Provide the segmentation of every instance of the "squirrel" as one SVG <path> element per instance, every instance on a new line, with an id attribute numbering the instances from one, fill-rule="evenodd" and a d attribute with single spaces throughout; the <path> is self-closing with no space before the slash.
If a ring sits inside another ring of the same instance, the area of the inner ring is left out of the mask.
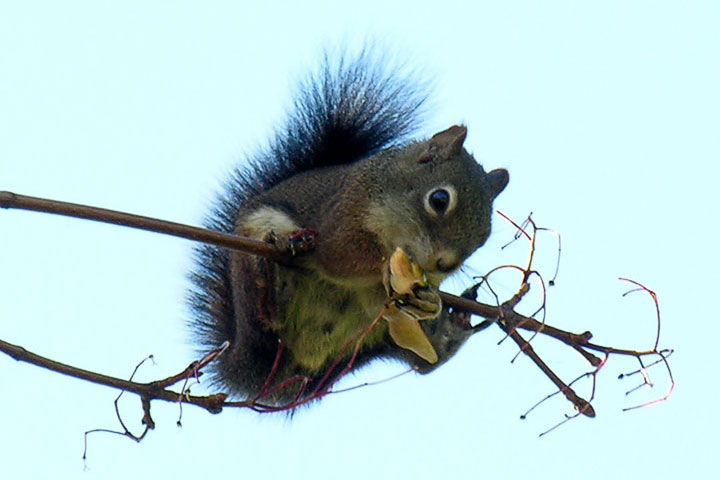
<path id="1" fill-rule="evenodd" d="M 313 247 L 284 263 L 209 245 L 198 248 L 190 295 L 191 325 L 205 353 L 228 341 L 229 347 L 209 366 L 211 383 L 233 395 L 274 405 L 287 405 L 327 390 L 354 354 L 351 342 L 381 314 L 383 318 L 368 331 L 352 361 L 353 370 L 379 358 L 401 360 L 419 373 L 428 373 L 452 357 L 472 332 L 468 315 L 442 307 L 438 294 L 438 285 L 484 243 L 489 235 L 493 200 L 506 187 L 510 176 L 504 168 L 485 172 L 463 145 L 468 129 L 455 125 L 424 140 L 411 140 L 427 99 L 409 78 L 392 72 L 388 66 L 365 51 L 353 58 L 325 59 L 320 70 L 302 82 L 289 117 L 269 145 L 244 168 L 236 168 L 205 225 L 209 228 L 282 245 Z M 304 378 L 304 390 L 292 379 Z"/>

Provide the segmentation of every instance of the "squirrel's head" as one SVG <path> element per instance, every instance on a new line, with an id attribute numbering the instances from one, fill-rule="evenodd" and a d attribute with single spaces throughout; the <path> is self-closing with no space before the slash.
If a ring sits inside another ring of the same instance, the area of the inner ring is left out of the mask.
<path id="1" fill-rule="evenodd" d="M 452 126 L 427 140 L 389 152 L 383 163 L 387 161 L 382 180 L 375 183 L 384 186 L 371 195 L 366 227 L 375 233 L 390 253 L 400 246 L 422 267 L 431 283 L 436 284 L 459 267 L 489 237 L 493 200 L 507 185 L 509 178 L 507 170 L 497 169 L 487 173 L 463 147 L 467 132 L 466 126 Z"/>

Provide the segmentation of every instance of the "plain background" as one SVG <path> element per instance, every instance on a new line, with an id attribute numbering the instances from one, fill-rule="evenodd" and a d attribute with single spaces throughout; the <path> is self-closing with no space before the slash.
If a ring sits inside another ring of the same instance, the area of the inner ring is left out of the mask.
<path id="1" fill-rule="evenodd" d="M 670 361 L 678 384 L 669 402 L 623 414 L 622 409 L 663 395 L 669 384 L 661 368 L 650 371 L 657 386 L 624 396 L 638 379 L 617 381 L 617 374 L 637 368 L 632 359 L 612 359 L 599 377 L 595 419 L 578 418 L 543 438 L 537 436 L 573 411 L 561 397 L 545 403 L 522 422 L 518 416 L 554 389 L 526 357 L 510 363 L 517 349 L 494 328 L 476 336 L 451 362 L 428 377 L 410 376 L 331 397 L 289 419 L 233 410 L 214 416 L 191 406 L 183 410 L 182 428 L 177 428 L 178 406 L 155 401 L 152 411 L 158 427 L 140 444 L 110 434 L 91 435 L 87 463 L 81 459 L 85 429 L 116 426 L 112 390 L 41 370 L 0 355 L 0 475 L 4 478 L 478 478 L 652 478 L 703 477 L 714 468 L 719 422 L 715 296 L 716 292 L 719 134 L 718 7 L 716 2 L 609 1 L 605 2 L 415 2 L 368 1 L 345 6 L 338 2 L 18 2 L 0 3 L 0 189 L 116 209 L 198 225 L 228 171 L 268 140 L 289 106 L 294 84 L 316 65 L 324 48 L 357 47 L 369 39 L 432 80 L 433 101 L 422 136 L 463 121 L 470 128 L 466 145 L 487 168 L 508 167 L 512 181 L 495 206 L 519 221 L 532 210 L 538 223 L 562 233 L 561 273 L 548 298 L 548 323 L 576 331 L 592 330 L 597 342 L 631 348 L 652 348 L 655 332 L 654 306 L 645 295 L 620 296 L 629 288 L 616 277 L 632 277 L 658 292 L 663 323 L 661 346 L 677 349 Z M 193 245 L 186 241 L 121 228 L 27 212 L 0 210 L 0 337 L 51 358 L 123 378 L 150 352 L 157 363 L 142 368 L 137 379 L 158 379 L 180 370 L 193 359 L 184 298 Z M 527 246 L 518 243 L 500 253 L 514 229 L 496 216 L 494 238 L 445 289 L 457 292 L 475 274 L 505 262 L 524 264 Z M 547 361 L 568 379 L 587 369 L 572 352 L 537 339 Z M 344 386 L 385 378 L 403 369 L 380 363 L 343 382 Z M 541 241 L 538 267 L 551 276 L 555 249 L 551 235 Z M 124 421 L 139 432 L 140 407 L 136 396 L 121 401 Z M 502 296 L 512 295 L 517 281 L 507 277 L 496 285 Z"/>

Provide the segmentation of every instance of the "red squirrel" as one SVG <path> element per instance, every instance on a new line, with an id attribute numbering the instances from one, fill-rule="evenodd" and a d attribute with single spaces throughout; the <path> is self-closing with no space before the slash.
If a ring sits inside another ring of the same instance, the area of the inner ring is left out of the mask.
<path id="1" fill-rule="evenodd" d="M 197 253 L 197 268 L 192 274 L 191 304 L 195 318 L 192 326 L 205 352 L 227 341 L 230 347 L 210 366 L 212 382 L 240 398 L 256 398 L 262 392 L 271 392 L 258 400 L 278 406 L 309 395 L 343 369 L 354 350 L 346 345 L 383 313 L 383 317 L 364 338 L 352 365 L 354 369 L 378 358 L 397 358 L 421 373 L 428 373 L 451 357 L 470 335 L 470 324 L 442 307 L 437 291 L 440 282 L 454 271 L 489 238 L 493 200 L 508 184 L 509 176 L 504 168 L 485 172 L 463 145 L 468 129 L 455 125 L 424 140 L 409 140 L 418 123 L 425 98 L 408 78 L 395 74 L 365 51 L 353 59 L 326 60 L 319 72 L 301 85 L 288 119 L 267 148 L 234 172 L 205 226 L 209 228 L 271 242 L 312 241 L 314 249 L 283 264 L 263 258 L 210 246 L 201 247 Z M 271 388 L 297 375 L 309 382 L 301 392 L 296 382 L 277 389 Z"/>

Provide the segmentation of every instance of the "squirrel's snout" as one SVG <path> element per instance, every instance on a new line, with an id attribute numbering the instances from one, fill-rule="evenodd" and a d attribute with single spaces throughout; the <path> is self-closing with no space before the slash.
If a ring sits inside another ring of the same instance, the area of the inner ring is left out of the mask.
<path id="1" fill-rule="evenodd" d="M 436 266 L 437 271 L 444 273 L 449 273 L 455 270 L 460 266 L 457 262 L 449 263 L 446 264 L 441 258 L 437 263 Z"/>
<path id="2" fill-rule="evenodd" d="M 435 263 L 435 269 L 440 272 L 445 273 L 449 273 L 457 269 L 460 265 L 458 258 L 456 253 L 449 250 L 443 250 L 437 255 Z"/>

